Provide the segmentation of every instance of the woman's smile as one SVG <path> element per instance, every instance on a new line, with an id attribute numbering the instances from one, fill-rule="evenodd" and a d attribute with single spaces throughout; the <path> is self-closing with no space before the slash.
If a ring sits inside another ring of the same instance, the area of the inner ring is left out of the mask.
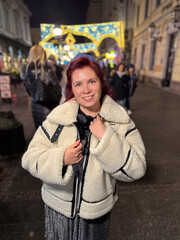
<path id="1" fill-rule="evenodd" d="M 86 101 L 91 101 L 93 98 L 93 96 L 89 96 L 82 98 Z"/>

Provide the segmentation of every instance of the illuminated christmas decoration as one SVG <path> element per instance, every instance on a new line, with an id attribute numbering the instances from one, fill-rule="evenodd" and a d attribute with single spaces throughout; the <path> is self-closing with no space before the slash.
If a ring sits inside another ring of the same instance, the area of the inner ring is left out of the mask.
<path id="1" fill-rule="evenodd" d="M 47 56 L 47 58 L 52 55 L 54 56 L 56 60 L 59 58 L 61 58 L 62 59 L 64 55 L 67 55 L 67 52 L 68 50 L 66 50 L 67 48 L 64 49 L 61 44 L 59 46 L 55 46 L 53 45 L 55 44 L 47 42 L 49 43 L 45 43 L 43 47 L 45 49 Z M 69 49 L 72 53 L 74 56 L 79 53 L 86 53 L 93 52 L 95 56 L 98 56 L 99 52 L 97 50 L 96 46 L 92 43 L 87 43 L 85 44 L 75 44 L 72 46 L 70 47 L 69 45 Z"/>
<path id="2" fill-rule="evenodd" d="M 66 38 L 65 41 L 68 45 L 72 45 L 75 44 L 76 40 L 75 39 L 71 33 L 69 33 Z"/>
<path id="3" fill-rule="evenodd" d="M 100 54 L 98 48 L 104 39 L 108 38 L 112 38 L 116 41 L 119 48 L 124 48 L 124 29 L 123 22 L 119 21 L 117 22 L 113 22 L 93 24 L 77 25 L 60 25 L 59 27 L 62 32 L 60 36 L 67 35 L 65 40 L 66 44 L 70 46 L 71 52 L 75 55 L 76 53 L 83 52 L 87 53 L 88 52 L 93 52 L 97 58 Z M 46 50 L 47 56 L 52 55 L 56 56 L 56 60 L 57 59 L 67 53 L 63 49 L 63 47 L 60 42 L 59 44 L 51 43 L 51 39 L 57 36 L 54 32 L 54 29 L 58 27 L 54 24 L 41 24 L 41 40 L 40 45 Z M 90 42 L 85 44 L 75 44 L 76 40 L 74 36 L 83 36 L 89 39 Z M 54 42 L 58 42 L 55 39 Z"/>
<path id="4" fill-rule="evenodd" d="M 116 57 L 116 53 L 115 55 L 114 51 L 111 51 L 109 54 L 108 51 L 105 55 L 106 59 L 114 59 Z"/>

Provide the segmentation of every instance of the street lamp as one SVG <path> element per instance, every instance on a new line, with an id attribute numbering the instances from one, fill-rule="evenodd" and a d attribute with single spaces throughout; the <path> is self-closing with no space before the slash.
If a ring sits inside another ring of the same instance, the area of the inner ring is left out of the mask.
<path id="1" fill-rule="evenodd" d="M 174 25 L 175 28 L 180 29 L 180 5 L 177 5 L 173 10 L 171 13 L 172 21 Z"/>
<path id="2" fill-rule="evenodd" d="M 53 33 L 57 36 L 60 36 L 62 33 L 62 29 L 57 27 L 53 29 Z"/>
<path id="3" fill-rule="evenodd" d="M 60 41 L 61 41 L 63 37 L 62 34 L 63 30 L 59 27 L 55 27 L 53 30 L 53 32 L 55 35 L 54 39 L 55 38 L 56 39 L 56 43 L 53 44 L 55 45 L 53 46 L 58 47 L 58 58 L 60 58 L 60 52 L 61 54 L 60 47 L 61 46 Z"/>
<path id="4" fill-rule="evenodd" d="M 155 40 L 157 41 L 161 41 L 162 39 L 163 38 L 159 37 L 159 33 L 158 29 L 157 29 L 155 24 L 153 23 L 155 22 L 153 22 L 149 25 L 148 30 L 150 34 L 150 37 Z"/>

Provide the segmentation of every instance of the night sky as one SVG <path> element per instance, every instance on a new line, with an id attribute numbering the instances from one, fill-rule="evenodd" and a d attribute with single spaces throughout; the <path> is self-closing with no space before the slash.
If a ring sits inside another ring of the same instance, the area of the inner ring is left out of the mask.
<path id="1" fill-rule="evenodd" d="M 89 0 L 23 0 L 24 2 L 28 7 L 32 15 L 30 18 L 30 23 L 31 27 L 40 27 L 40 23 L 48 23 L 52 24 L 52 23 L 60 25 L 66 25 L 83 24 L 85 23 Z"/>

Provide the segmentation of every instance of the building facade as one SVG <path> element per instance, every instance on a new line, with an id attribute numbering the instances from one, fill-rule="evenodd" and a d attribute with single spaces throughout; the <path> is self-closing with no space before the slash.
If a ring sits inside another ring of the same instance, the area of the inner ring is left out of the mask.
<path id="1" fill-rule="evenodd" d="M 133 0 L 110 0 L 112 1 L 106 0 L 89 0 L 89 4 L 86 21 L 88 23 L 100 23 L 105 22 L 122 21 L 124 24 L 125 43 L 125 47 L 121 52 L 122 56 L 123 56 L 122 60 L 126 63 L 129 63 L 131 54 L 131 52 L 132 44 L 131 46 L 133 36 L 134 18 L 135 10 L 134 12 L 135 4 Z M 116 44 L 112 39 L 108 39 L 102 43 L 101 50 L 103 52 L 112 51 L 115 47 L 116 49 Z"/>
<path id="2" fill-rule="evenodd" d="M 138 75 L 141 81 L 154 84 L 158 86 L 164 86 L 168 87 L 172 92 L 180 94 L 180 70 L 179 66 L 180 62 L 180 33 L 179 35 L 180 27 L 180 1 L 178 0 L 135 0 L 135 6 L 134 33 L 132 50 L 131 61 L 135 64 Z"/>
<path id="3" fill-rule="evenodd" d="M 23 2 L 23 0 L 0 0 L 0 71 L 5 72 L 11 72 L 19 69 L 20 65 L 26 61 L 31 43 L 30 27 L 29 20 L 31 14 L 27 7 Z"/>

